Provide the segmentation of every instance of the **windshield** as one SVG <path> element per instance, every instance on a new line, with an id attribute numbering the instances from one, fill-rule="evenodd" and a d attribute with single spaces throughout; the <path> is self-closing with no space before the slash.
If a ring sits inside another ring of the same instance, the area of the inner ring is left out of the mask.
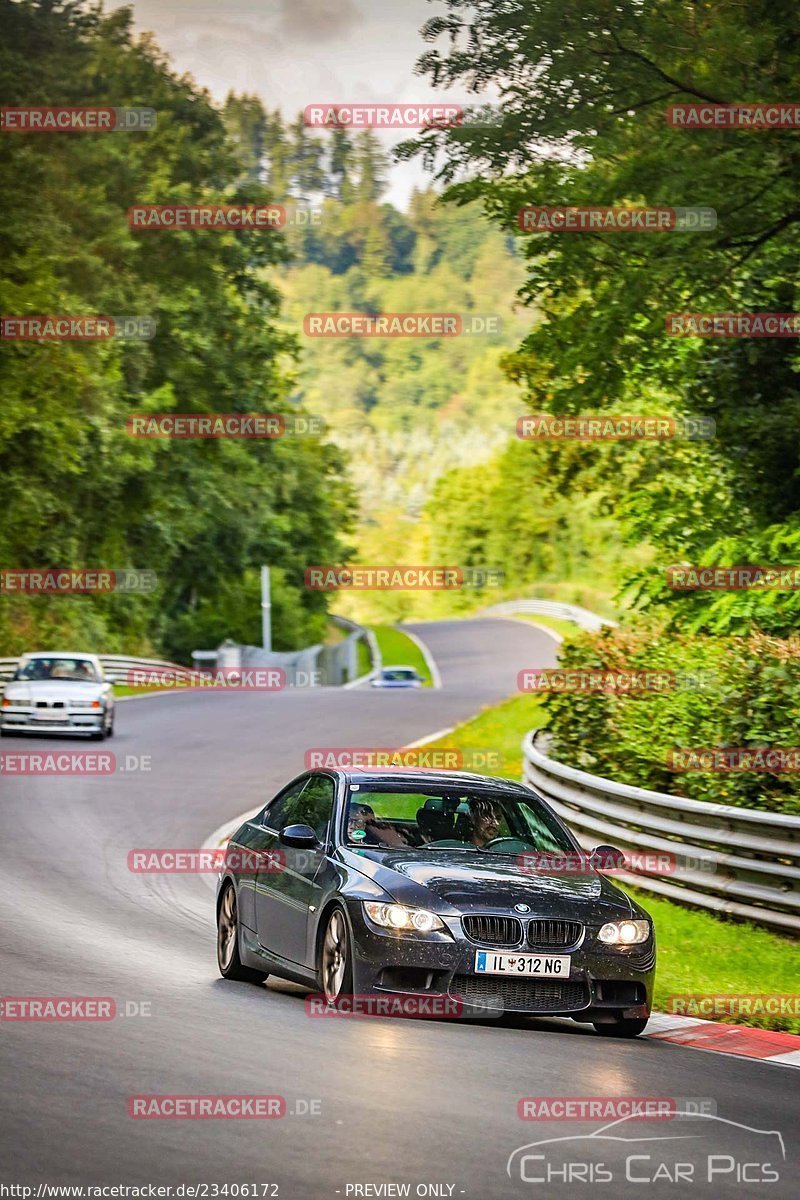
<path id="1" fill-rule="evenodd" d="M 407 668 L 391 668 L 389 669 L 384 669 L 382 673 L 382 677 L 384 681 L 397 682 L 414 681 L 417 677 L 416 673 L 413 669 Z"/>
<path id="2" fill-rule="evenodd" d="M 39 657 L 30 659 L 20 665 L 13 676 L 14 680 L 23 681 L 68 681 L 99 682 L 99 677 L 94 665 L 91 661 L 84 658 L 58 656 L 58 657 Z"/>
<path id="3" fill-rule="evenodd" d="M 437 850 L 458 852 L 473 851 L 514 855 L 533 850 L 557 855 L 574 853 L 576 847 L 566 830 L 533 794 L 524 797 L 502 792 L 475 792 L 462 788 L 404 789 L 398 785 L 362 785 L 349 796 L 347 815 L 347 842 L 353 846 L 406 849 L 410 851 Z"/>

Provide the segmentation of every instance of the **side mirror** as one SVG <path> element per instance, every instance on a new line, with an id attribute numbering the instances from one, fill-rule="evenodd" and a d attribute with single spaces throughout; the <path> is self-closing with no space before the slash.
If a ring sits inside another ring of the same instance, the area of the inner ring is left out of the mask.
<path id="1" fill-rule="evenodd" d="M 598 871 L 624 870 L 627 864 L 625 852 L 613 846 L 606 844 L 602 844 L 594 848 L 591 854 L 592 865 Z"/>
<path id="2" fill-rule="evenodd" d="M 290 847 L 311 849 L 316 847 L 319 843 L 314 830 L 306 824 L 299 823 L 287 826 L 279 833 L 279 842 Z"/>

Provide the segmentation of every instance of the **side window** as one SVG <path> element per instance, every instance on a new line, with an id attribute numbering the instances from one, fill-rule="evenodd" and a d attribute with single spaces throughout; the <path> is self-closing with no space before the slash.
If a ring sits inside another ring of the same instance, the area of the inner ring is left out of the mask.
<path id="1" fill-rule="evenodd" d="M 335 794 L 335 784 L 332 778 L 320 775 L 312 777 L 297 803 L 297 821 L 311 825 L 320 841 L 324 841 L 326 836 L 332 813 Z"/>
<path id="2" fill-rule="evenodd" d="M 265 826 L 278 832 L 288 825 L 296 822 L 300 819 L 297 815 L 299 798 L 308 781 L 307 775 L 278 795 L 267 807 L 262 815 L 262 822 Z"/>

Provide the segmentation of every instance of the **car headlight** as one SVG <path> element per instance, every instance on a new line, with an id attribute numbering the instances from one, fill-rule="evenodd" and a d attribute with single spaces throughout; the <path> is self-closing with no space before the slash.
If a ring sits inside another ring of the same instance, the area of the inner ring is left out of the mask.
<path id="1" fill-rule="evenodd" d="M 435 913 L 421 909 L 411 909 L 397 903 L 364 902 L 364 908 L 369 919 L 377 925 L 398 932 L 413 932 L 426 933 L 444 928 L 442 921 Z"/>
<path id="2" fill-rule="evenodd" d="M 100 700 L 74 700 L 70 702 L 70 707 L 75 708 L 83 708 L 98 709 L 102 707 Z"/>
<path id="3" fill-rule="evenodd" d="M 617 922 L 610 922 L 603 925 L 599 931 L 598 937 L 601 942 L 607 945 L 623 946 L 641 943 L 646 941 L 650 935 L 651 929 L 650 921 L 645 920 L 625 920 Z"/>

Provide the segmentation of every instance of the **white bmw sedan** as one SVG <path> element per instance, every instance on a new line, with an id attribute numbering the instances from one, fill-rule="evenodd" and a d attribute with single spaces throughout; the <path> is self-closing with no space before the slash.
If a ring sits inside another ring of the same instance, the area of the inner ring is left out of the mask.
<path id="1" fill-rule="evenodd" d="M 0 709 L 0 736 L 23 733 L 87 735 L 94 740 L 112 736 L 114 725 L 114 694 L 112 685 L 105 679 L 101 663 L 96 656 L 82 653 L 41 652 L 23 655 L 12 678 L 6 685 Z"/>

